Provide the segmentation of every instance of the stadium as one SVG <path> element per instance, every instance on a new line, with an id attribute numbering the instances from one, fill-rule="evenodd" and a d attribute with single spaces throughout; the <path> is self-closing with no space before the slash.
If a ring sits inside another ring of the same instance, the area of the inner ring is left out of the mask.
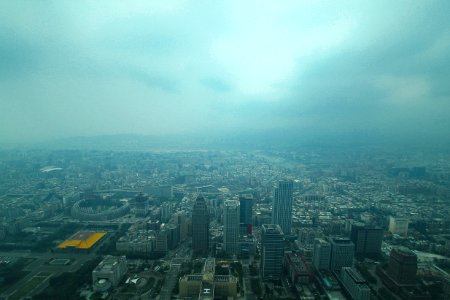
<path id="1" fill-rule="evenodd" d="M 115 219 L 125 215 L 130 211 L 130 206 L 127 200 L 117 200 L 98 198 L 96 199 L 83 199 L 75 203 L 71 209 L 71 213 L 72 217 L 85 221 L 102 221 Z"/>

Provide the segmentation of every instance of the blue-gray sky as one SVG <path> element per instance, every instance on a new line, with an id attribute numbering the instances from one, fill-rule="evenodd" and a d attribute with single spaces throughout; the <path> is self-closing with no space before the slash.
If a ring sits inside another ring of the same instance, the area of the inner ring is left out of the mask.
<path id="1" fill-rule="evenodd" d="M 0 144 L 78 136 L 131 133 L 157 135 L 188 133 L 208 134 L 283 128 L 317 133 L 362 131 L 442 139 L 450 135 L 450 1 L 158 1 L 5 1 L 0 2 Z"/>

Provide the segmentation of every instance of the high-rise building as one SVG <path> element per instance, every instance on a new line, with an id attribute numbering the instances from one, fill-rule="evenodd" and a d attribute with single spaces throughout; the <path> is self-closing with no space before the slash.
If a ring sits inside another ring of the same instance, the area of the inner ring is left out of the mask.
<path id="1" fill-rule="evenodd" d="M 239 254 L 239 234 L 240 206 L 239 201 L 235 200 L 226 200 L 224 206 L 224 240 L 225 252 L 229 255 L 235 255 Z"/>
<path id="2" fill-rule="evenodd" d="M 383 234 L 383 230 L 372 226 L 368 226 L 362 223 L 355 222 L 351 224 L 351 229 L 350 238 L 355 245 L 355 255 L 359 257 L 372 257 L 381 255 L 381 249 Z"/>
<path id="3" fill-rule="evenodd" d="M 169 202 L 165 202 L 161 205 L 160 209 L 161 213 L 161 222 L 168 222 L 172 215 L 173 211 L 173 204 Z"/>
<path id="4" fill-rule="evenodd" d="M 399 285 L 411 284 L 415 284 L 416 280 L 417 266 L 417 255 L 406 247 L 398 247 L 391 250 L 387 272 L 390 277 Z"/>
<path id="5" fill-rule="evenodd" d="M 209 215 L 208 210 L 205 199 L 203 195 L 199 194 L 196 199 L 193 209 L 192 216 L 192 247 L 194 252 L 199 253 L 207 254 L 209 249 Z"/>
<path id="6" fill-rule="evenodd" d="M 274 196 L 272 216 L 272 223 L 280 226 L 285 236 L 291 234 L 292 218 L 293 192 L 293 180 L 286 180 L 278 182 L 278 187 L 275 189 Z"/>
<path id="7" fill-rule="evenodd" d="M 284 253 L 284 237 L 283 232 L 280 226 L 276 224 L 262 224 L 261 243 L 262 247 L 261 254 L 261 271 L 263 279 L 275 280 L 279 279 L 282 273 L 282 265 Z"/>
<path id="8" fill-rule="evenodd" d="M 315 239 L 314 242 L 313 263 L 314 266 L 316 270 L 329 270 L 330 266 L 331 250 L 331 244 L 327 241 L 323 239 Z"/>
<path id="9" fill-rule="evenodd" d="M 252 227 L 253 199 L 253 195 L 251 194 L 243 194 L 239 197 L 240 209 L 240 223 L 245 229 L 246 227 L 246 233 L 251 234 L 252 232 Z"/>
<path id="10" fill-rule="evenodd" d="M 353 265 L 354 251 L 355 247 L 353 243 L 350 239 L 346 238 L 339 238 L 335 237 L 330 239 L 331 248 L 331 252 L 330 269 L 332 270 L 339 271 L 343 267 L 352 267 Z"/>
<path id="11" fill-rule="evenodd" d="M 134 211 L 136 216 L 139 217 L 144 217 L 147 215 L 148 211 L 148 197 L 140 193 L 135 198 L 135 207 Z"/>
<path id="12" fill-rule="evenodd" d="M 182 242 L 186 240 L 188 232 L 188 219 L 186 213 L 183 211 L 179 212 L 177 212 L 175 216 L 175 223 L 178 227 L 180 240 Z"/>
<path id="13" fill-rule="evenodd" d="M 169 249 L 173 249 L 177 247 L 179 243 L 179 230 L 178 225 L 169 223 L 170 224 L 166 224 L 165 228 L 167 232 L 167 241 L 168 247 Z"/>
<path id="14" fill-rule="evenodd" d="M 155 251 L 161 253 L 166 253 L 168 250 L 168 232 L 164 225 L 162 226 L 156 235 L 155 247 Z"/>
<path id="15" fill-rule="evenodd" d="M 352 299 L 357 300 L 369 300 L 371 295 L 370 289 L 367 285 L 365 280 L 359 273 L 356 269 L 348 267 L 343 267 L 340 274 L 340 278 L 345 289 L 351 297 Z"/>
<path id="16" fill-rule="evenodd" d="M 409 221 L 407 218 L 396 217 L 390 216 L 389 223 L 389 232 L 403 236 L 407 237 Z"/>

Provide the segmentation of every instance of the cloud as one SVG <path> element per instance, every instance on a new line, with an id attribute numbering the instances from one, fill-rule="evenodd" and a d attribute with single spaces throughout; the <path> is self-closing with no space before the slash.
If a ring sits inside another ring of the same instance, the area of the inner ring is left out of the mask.
<path id="1" fill-rule="evenodd" d="M 67 136 L 124 133 L 155 134 L 198 133 L 285 128 L 297 130 L 355 132 L 355 128 L 369 132 L 375 130 L 401 134 L 415 129 L 423 135 L 438 132 L 443 135 L 450 124 L 446 117 L 450 111 L 449 97 L 450 67 L 450 21 L 446 14 L 450 5 L 444 1 L 398 2 L 379 1 L 367 3 L 356 1 L 333 3 L 326 1 L 233 1 L 221 3 L 189 1 L 153 2 L 87 1 L 28 2 L 14 1 L 1 3 L 0 11 L 0 140 L 42 139 Z"/>

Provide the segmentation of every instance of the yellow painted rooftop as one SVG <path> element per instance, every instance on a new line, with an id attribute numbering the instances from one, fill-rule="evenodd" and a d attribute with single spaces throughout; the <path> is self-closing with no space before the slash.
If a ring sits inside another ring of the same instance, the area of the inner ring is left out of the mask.
<path id="1" fill-rule="evenodd" d="M 73 235 L 73 236 L 57 246 L 58 248 L 63 249 L 70 247 L 76 248 L 79 249 L 88 249 L 90 248 L 105 235 L 106 235 L 106 232 L 92 232 L 80 231 Z"/>

